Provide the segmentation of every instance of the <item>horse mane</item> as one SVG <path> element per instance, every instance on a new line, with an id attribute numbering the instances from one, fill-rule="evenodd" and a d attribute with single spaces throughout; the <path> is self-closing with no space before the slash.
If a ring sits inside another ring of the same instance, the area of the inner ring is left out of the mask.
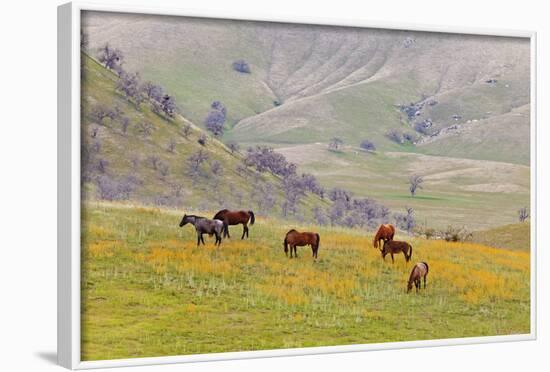
<path id="1" fill-rule="evenodd" d="M 192 217 L 196 219 L 205 219 L 206 217 L 199 216 L 195 215 L 187 215 L 187 217 Z"/>
<path id="2" fill-rule="evenodd" d="M 288 231 L 286 235 L 287 235 L 292 232 L 298 232 L 296 231 L 298 230 L 292 229 Z"/>
<path id="3" fill-rule="evenodd" d="M 226 209 L 221 209 L 223 210 L 218 211 L 213 218 L 214 219 L 222 219 L 224 214 L 225 214 L 230 210 Z"/>

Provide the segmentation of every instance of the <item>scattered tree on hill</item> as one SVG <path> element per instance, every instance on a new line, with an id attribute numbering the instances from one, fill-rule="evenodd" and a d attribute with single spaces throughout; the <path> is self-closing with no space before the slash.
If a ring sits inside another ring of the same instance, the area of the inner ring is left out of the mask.
<path id="1" fill-rule="evenodd" d="M 150 123 L 145 121 L 141 121 L 137 126 L 138 128 L 138 132 L 146 138 L 150 136 L 152 133 L 154 127 L 153 124 Z"/>
<path id="2" fill-rule="evenodd" d="M 99 159 L 98 161 L 97 170 L 101 173 L 105 173 L 107 172 L 107 168 L 109 164 L 109 162 L 105 159 Z"/>
<path id="3" fill-rule="evenodd" d="M 283 216 L 293 215 L 297 214 L 298 206 L 301 200 L 305 195 L 305 190 L 302 179 L 295 174 L 289 174 L 283 178 L 283 189 L 285 198 L 282 204 L 282 212 Z"/>
<path id="4" fill-rule="evenodd" d="M 328 216 L 325 210 L 319 206 L 315 206 L 312 210 L 313 216 L 317 224 L 323 226 L 328 225 L 330 221 Z"/>
<path id="5" fill-rule="evenodd" d="M 164 114 L 170 117 L 174 117 L 174 116 L 176 112 L 176 106 L 175 101 L 173 97 L 167 94 L 165 94 L 162 98 L 161 103 L 160 101 L 162 112 L 163 110 Z"/>
<path id="6" fill-rule="evenodd" d="M 103 122 L 105 118 L 109 118 L 113 121 L 116 116 L 116 112 L 112 109 L 103 104 L 99 103 L 95 105 L 94 106 L 91 111 L 91 115 L 95 120 L 98 124 L 102 124 L 103 126 Z"/>
<path id="7" fill-rule="evenodd" d="M 181 134 L 184 138 L 188 139 L 189 136 L 191 132 L 191 125 L 187 123 L 186 124 L 185 123 L 181 129 Z"/>
<path id="8" fill-rule="evenodd" d="M 98 196 L 100 199 L 112 201 L 115 200 L 128 200 L 131 194 L 134 190 L 136 186 L 132 177 L 126 177 L 118 181 L 114 180 L 106 175 L 101 175 L 103 176 L 97 177 L 96 181 Z"/>
<path id="9" fill-rule="evenodd" d="M 137 107 L 139 107 L 143 100 L 143 97 L 139 88 L 140 84 L 139 73 L 128 73 L 124 72 L 121 75 L 116 84 L 116 89 L 124 93 L 127 99 L 132 99 Z"/>
<path id="10" fill-rule="evenodd" d="M 122 67 L 124 57 L 122 52 L 118 49 L 111 48 L 107 42 L 103 47 L 99 48 L 97 57 L 99 62 L 103 64 L 107 69 L 115 70 L 116 71 Z"/>
<path id="11" fill-rule="evenodd" d="M 223 174 L 223 169 L 222 165 L 219 161 L 215 160 L 213 161 L 212 161 L 210 165 L 210 169 L 213 175 L 217 178 L 221 177 Z"/>
<path id="12" fill-rule="evenodd" d="M 406 213 L 404 214 L 398 213 L 394 214 L 395 222 L 398 228 L 402 229 L 406 231 L 410 234 L 413 230 L 416 225 L 416 222 L 414 216 L 414 209 L 409 207 L 406 207 Z"/>
<path id="13" fill-rule="evenodd" d="M 329 145 L 329 149 L 334 150 L 339 150 L 342 145 L 343 147 L 344 142 L 341 138 L 337 137 L 334 137 L 330 140 Z"/>
<path id="14" fill-rule="evenodd" d="M 162 161 L 159 161 L 157 165 L 157 169 L 161 177 L 161 179 L 165 179 L 169 174 L 170 173 L 170 169 L 168 164 Z"/>
<path id="15" fill-rule="evenodd" d="M 120 118 L 121 130 L 124 135 L 126 135 L 128 130 L 129 124 L 130 126 L 130 121 L 128 117 L 124 116 Z"/>
<path id="16" fill-rule="evenodd" d="M 282 154 L 275 152 L 273 148 L 264 146 L 248 147 L 244 161 L 247 166 L 254 166 L 258 172 L 262 172 L 269 171 L 274 174 L 284 177 L 295 174 L 296 172 L 296 165 L 288 162 Z"/>
<path id="17" fill-rule="evenodd" d="M 364 139 L 360 144 L 361 149 L 368 151 L 375 151 L 376 149 L 376 148 L 375 144 L 371 141 L 367 139 Z"/>
<path id="18" fill-rule="evenodd" d="M 232 142 L 227 145 L 230 150 L 233 155 L 236 151 L 238 154 L 240 147 L 237 143 L 233 142 Z"/>
<path id="19" fill-rule="evenodd" d="M 401 133 L 396 129 L 390 129 L 386 134 L 387 138 L 396 143 L 401 144 L 403 143 L 403 138 Z"/>
<path id="20" fill-rule="evenodd" d="M 207 140 L 207 136 L 203 133 L 201 133 L 197 141 L 200 145 L 205 146 L 206 146 Z"/>
<path id="21" fill-rule="evenodd" d="M 205 124 L 206 128 L 214 134 L 214 136 L 219 136 L 223 135 L 223 131 L 226 118 L 226 109 L 224 105 L 219 101 L 214 101 L 211 105 L 211 109 L 206 119 L 205 120 Z"/>
<path id="22" fill-rule="evenodd" d="M 414 143 L 417 139 L 418 138 L 414 135 L 409 133 L 403 133 L 403 138 L 404 140 L 414 144 Z"/>
<path id="23" fill-rule="evenodd" d="M 252 190 L 251 199 L 256 203 L 258 211 L 263 215 L 268 215 L 273 209 L 275 205 L 277 200 L 275 187 L 269 182 L 262 182 L 258 176 L 255 182 L 255 186 Z"/>
<path id="24" fill-rule="evenodd" d="M 176 142 L 173 138 L 171 138 L 168 143 L 167 147 L 167 151 L 171 153 L 174 153 L 177 143 Z"/>
<path id="25" fill-rule="evenodd" d="M 422 177 L 416 174 L 409 177 L 409 190 L 411 194 L 412 197 L 414 197 L 416 193 L 417 189 L 423 189 L 422 184 L 424 181 Z"/>
<path id="26" fill-rule="evenodd" d="M 528 207 L 523 207 L 519 209 L 518 212 L 519 221 L 522 222 L 526 221 L 530 216 L 529 212 L 527 208 Z"/>
<path id="27" fill-rule="evenodd" d="M 83 31 L 83 29 L 81 29 L 80 32 L 80 47 L 82 50 L 86 50 L 89 44 L 89 39 L 88 34 Z"/>
<path id="28" fill-rule="evenodd" d="M 189 169 L 189 173 L 194 182 L 201 174 L 201 170 L 202 164 L 208 160 L 208 156 L 203 150 L 199 150 L 190 156 L 187 160 L 188 165 Z"/>
<path id="29" fill-rule="evenodd" d="M 245 61 L 241 59 L 234 62 L 233 61 L 233 66 L 232 64 L 234 70 L 241 73 L 247 73 L 247 74 L 251 73 L 250 67 L 248 63 Z"/>
<path id="30" fill-rule="evenodd" d="M 152 169 L 157 170 L 160 162 L 161 161 L 159 156 L 154 154 L 147 157 L 147 160 L 151 166 Z"/>
<path id="31" fill-rule="evenodd" d="M 92 138 L 96 138 L 97 135 L 99 131 L 99 128 L 97 127 L 92 127 L 90 131 L 90 135 Z"/>
<path id="32" fill-rule="evenodd" d="M 157 85 L 151 82 L 152 81 L 147 81 L 141 85 L 141 90 L 150 101 L 152 101 L 161 102 L 164 94 L 163 92 L 163 88 L 159 85 Z"/>

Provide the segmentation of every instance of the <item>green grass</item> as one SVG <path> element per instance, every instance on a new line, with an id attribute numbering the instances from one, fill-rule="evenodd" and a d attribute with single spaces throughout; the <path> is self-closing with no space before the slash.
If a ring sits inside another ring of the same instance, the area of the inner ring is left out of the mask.
<path id="1" fill-rule="evenodd" d="M 412 264 L 404 262 L 403 256 L 397 256 L 395 265 L 381 259 L 378 251 L 371 247 L 371 236 L 359 230 L 289 225 L 279 220 L 259 218 L 250 229 L 250 239 L 243 241 L 238 239 L 224 240 L 220 249 L 213 247 L 213 238 L 206 238 L 207 246 L 196 248 L 195 230 L 190 226 L 177 227 L 182 212 L 126 205 L 91 203 L 82 204 L 82 360 L 89 360 L 332 345 L 529 333 L 529 253 L 495 249 L 468 243 L 448 243 L 407 237 L 399 233 L 397 238 L 412 241 L 414 262 L 426 260 L 430 265 L 427 289 L 417 294 L 405 294 L 405 285 Z M 299 258 L 290 260 L 284 256 L 281 239 L 290 227 L 319 232 L 321 236 L 319 261 L 313 262 L 309 248 L 299 248 Z M 240 227 L 231 227 L 235 236 Z"/>
<path id="2" fill-rule="evenodd" d="M 531 226 L 529 222 L 525 222 L 496 227 L 489 230 L 477 231 L 473 233 L 472 240 L 478 243 L 499 248 L 503 248 L 526 251 L 531 245 Z"/>

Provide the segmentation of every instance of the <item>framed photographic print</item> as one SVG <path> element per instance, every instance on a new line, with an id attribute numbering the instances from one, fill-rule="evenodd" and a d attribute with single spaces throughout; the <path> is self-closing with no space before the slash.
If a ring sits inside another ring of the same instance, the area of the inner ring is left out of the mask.
<path id="1" fill-rule="evenodd" d="M 273 18 L 88 4 L 75 2 L 58 8 L 58 271 L 58 354 L 60 364 L 72 369 L 343 352 L 535 339 L 535 275 L 535 32 L 453 29 L 301 18 Z"/>

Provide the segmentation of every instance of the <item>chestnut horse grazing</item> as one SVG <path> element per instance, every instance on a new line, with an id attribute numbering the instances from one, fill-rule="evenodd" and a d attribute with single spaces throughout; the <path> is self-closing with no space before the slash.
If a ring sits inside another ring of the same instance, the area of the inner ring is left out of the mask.
<path id="1" fill-rule="evenodd" d="M 383 258 L 385 261 L 385 256 L 389 253 L 392 259 L 392 263 L 394 263 L 394 253 L 403 253 L 407 263 L 411 259 L 412 255 L 412 247 L 408 242 L 389 240 L 385 240 L 381 252 Z"/>
<path id="2" fill-rule="evenodd" d="M 318 233 L 310 232 L 299 232 L 293 229 L 286 234 L 283 245 L 284 245 L 284 252 L 288 257 L 289 246 L 290 248 L 290 258 L 294 257 L 292 251 L 294 250 L 294 256 L 297 257 L 297 252 L 296 247 L 310 245 L 312 249 L 312 258 L 317 259 L 320 240 L 320 236 Z"/>
<path id="3" fill-rule="evenodd" d="M 423 278 L 424 284 L 424 290 L 426 287 L 426 278 L 428 274 L 429 270 L 429 265 L 425 262 L 418 262 L 413 268 L 408 281 L 407 288 L 407 293 L 411 291 L 413 282 L 416 288 L 417 293 L 421 287 L 421 278 Z"/>
<path id="4" fill-rule="evenodd" d="M 393 225 L 389 224 L 381 224 L 378 229 L 376 234 L 373 240 L 373 244 L 374 248 L 379 248 L 381 239 L 382 240 L 384 241 L 389 240 L 393 240 L 395 233 L 395 228 Z"/>
<path id="5" fill-rule="evenodd" d="M 250 225 L 253 225 L 255 221 L 255 217 L 253 211 L 232 211 L 224 209 L 216 213 L 213 219 L 218 220 L 224 222 L 224 237 L 230 238 L 229 232 L 228 225 L 234 225 L 243 224 L 243 233 L 241 239 L 244 239 L 245 234 L 247 238 L 249 235 L 249 230 L 247 225 L 250 220 Z"/>

